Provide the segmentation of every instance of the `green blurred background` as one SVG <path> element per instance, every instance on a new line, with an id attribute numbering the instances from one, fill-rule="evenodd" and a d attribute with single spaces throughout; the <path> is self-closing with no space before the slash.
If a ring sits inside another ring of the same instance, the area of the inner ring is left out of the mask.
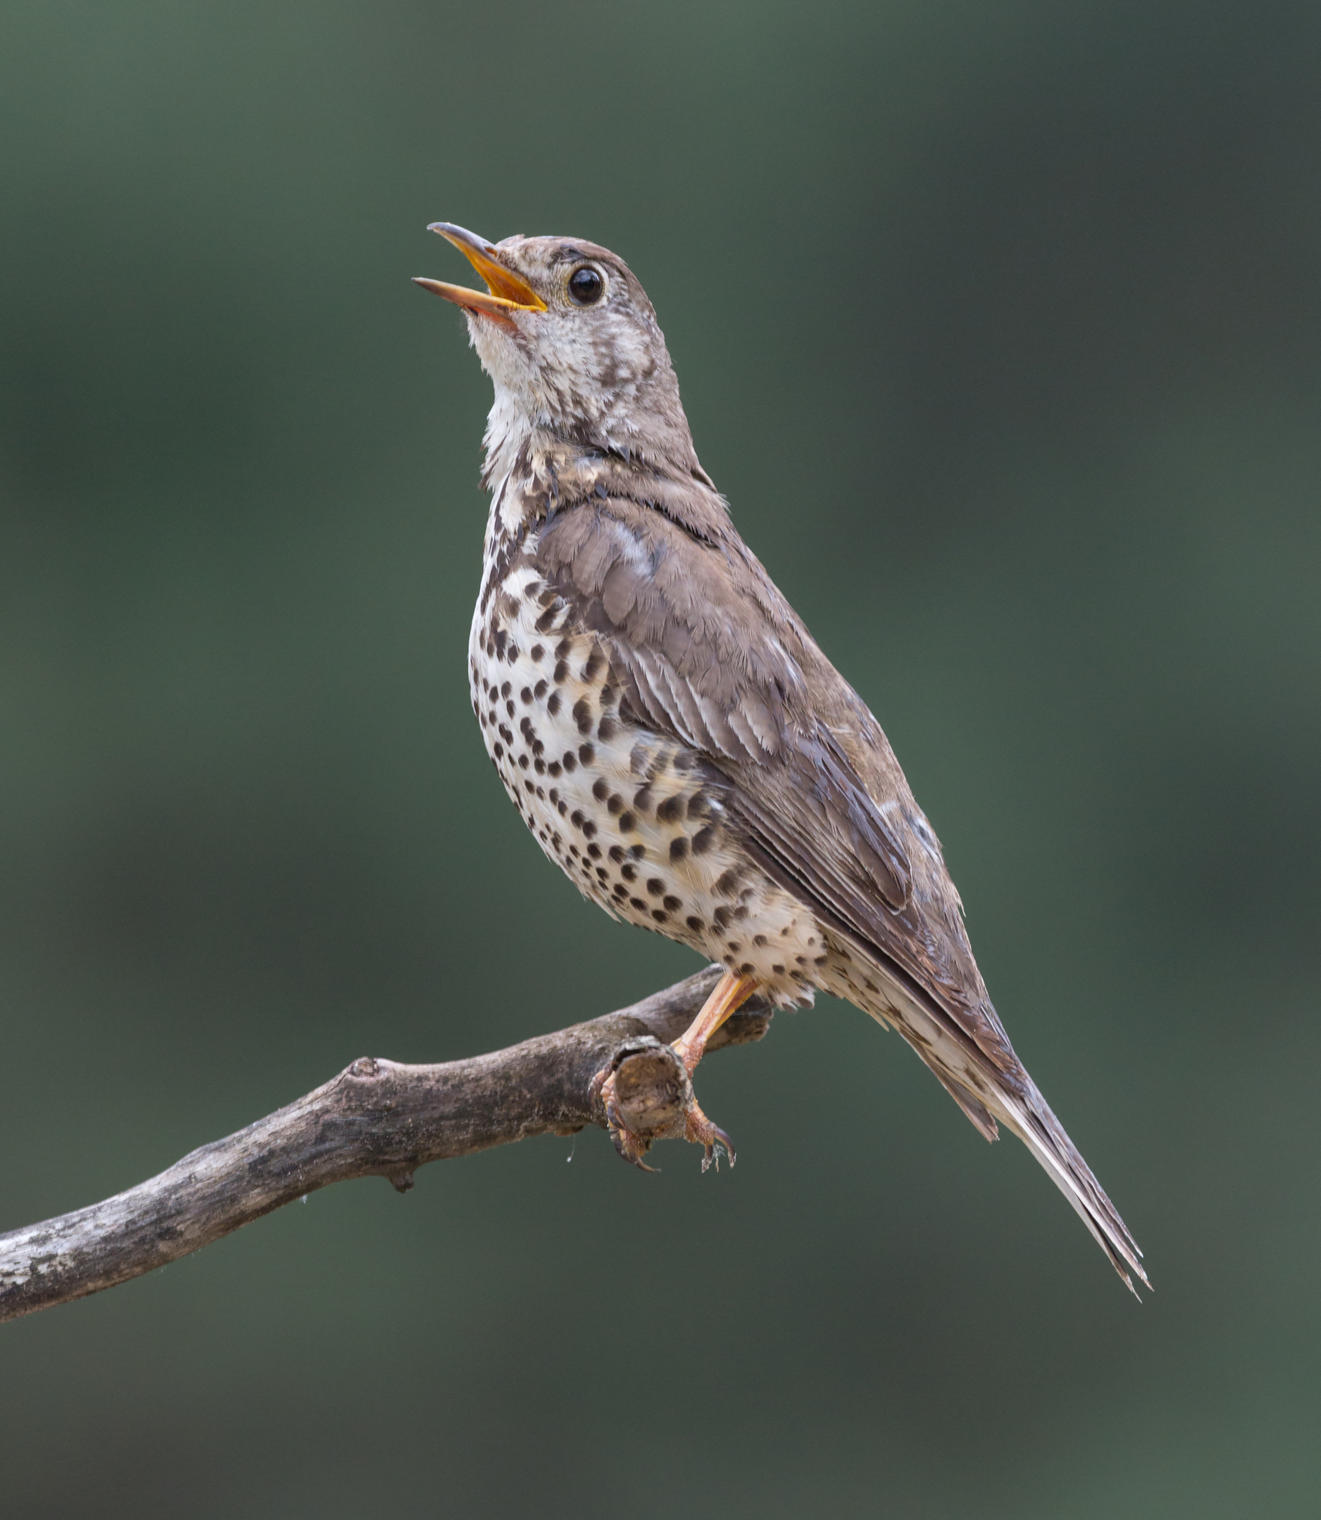
<path id="1" fill-rule="evenodd" d="M 488 392 L 456 314 L 407 283 L 465 269 L 425 223 L 592 237 L 628 257 L 660 310 L 703 460 L 781 586 L 881 717 L 946 845 L 987 981 L 1021 1052 L 1144 1245 L 1158 1292 L 1139 1309 L 1020 1146 L 986 1147 L 905 1047 L 841 1004 L 779 1019 L 766 1043 L 703 1067 L 702 1100 L 740 1141 L 738 1169 L 700 1177 L 696 1153 L 668 1146 L 652 1179 L 621 1166 L 599 1130 L 426 1169 L 406 1200 L 378 1180 L 330 1189 L 150 1278 L 0 1329 L 0 1459 L 6 1516 L 718 1515 L 1307 1516 L 1318 1509 L 1317 769 L 1321 9 L 1301 3 L 469 5 L 54 3 L 10 7 L 0 51 L 4 272 L 0 325 L 0 994 L 5 1042 L 0 1229 L 92 1202 L 283 1103 L 365 1052 L 428 1061 L 493 1048 L 629 1001 L 694 969 L 686 951 L 604 919 L 545 863 L 496 783 L 468 709 L 464 654 L 486 505 L 476 480 Z"/>

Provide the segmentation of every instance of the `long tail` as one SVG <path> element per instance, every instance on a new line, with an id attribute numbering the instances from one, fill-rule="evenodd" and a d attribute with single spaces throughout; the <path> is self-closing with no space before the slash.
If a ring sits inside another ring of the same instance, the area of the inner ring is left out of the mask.
<path id="1" fill-rule="evenodd" d="M 896 1028 L 945 1087 L 977 1129 L 990 1141 L 998 1138 L 997 1119 L 1019 1137 L 1078 1214 L 1128 1288 L 1138 1297 L 1137 1284 L 1152 1288 L 1141 1262 L 1142 1252 L 1096 1178 L 1005 1039 L 1000 1063 L 991 1062 L 966 1033 L 914 1002 L 901 1010 L 892 1005 L 878 1012 L 850 990 L 849 995 L 884 1025 Z M 987 1010 L 1002 1035 L 998 1019 L 987 1003 Z"/>
<path id="2" fill-rule="evenodd" d="M 1113 1204 L 1038 1089 L 1024 1071 L 1024 1086 L 1022 1094 L 997 1093 L 997 1116 L 1023 1141 L 1095 1238 L 1130 1291 L 1138 1298 L 1136 1279 L 1148 1290 L 1152 1287 L 1141 1263 L 1142 1253 Z"/>

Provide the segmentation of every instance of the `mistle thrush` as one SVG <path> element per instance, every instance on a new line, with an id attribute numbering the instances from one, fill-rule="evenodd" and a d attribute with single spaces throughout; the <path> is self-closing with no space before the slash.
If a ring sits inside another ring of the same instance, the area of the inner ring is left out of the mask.
<path id="1" fill-rule="evenodd" d="M 873 714 L 835 669 L 734 528 L 725 502 L 698 461 L 662 332 L 646 293 L 620 257 L 582 239 L 510 237 L 496 246 L 453 224 L 434 224 L 484 278 L 486 292 L 421 279 L 417 282 L 465 311 L 472 344 L 494 384 L 482 481 L 493 494 L 469 650 L 470 695 L 490 756 L 508 793 L 546 854 L 607 913 L 674 938 L 727 968 L 709 1001 L 674 1048 L 691 1074 L 713 1032 L 754 990 L 779 1007 L 807 1003 L 820 987 L 901 1033 L 986 1139 L 1003 1123 L 1023 1141 L 1075 1209 L 1129 1287 L 1146 1280 L 1135 1241 L 1013 1050 L 975 963 L 940 846 Z M 639 1163 L 641 1146 L 620 1122 L 609 1082 L 602 1095 L 620 1153 Z M 693 1105 L 687 1134 L 711 1151 L 729 1140 Z"/>

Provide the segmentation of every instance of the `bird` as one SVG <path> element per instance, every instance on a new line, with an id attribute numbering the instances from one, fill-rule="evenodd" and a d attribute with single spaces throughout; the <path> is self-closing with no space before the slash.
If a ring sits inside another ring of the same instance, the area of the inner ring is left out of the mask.
<path id="1" fill-rule="evenodd" d="M 494 243 L 451 222 L 429 225 L 468 259 L 485 290 L 418 276 L 415 283 L 458 307 L 495 395 L 485 429 L 481 484 L 490 493 L 481 582 L 469 639 L 471 703 L 501 782 L 545 854 L 605 912 L 683 943 L 724 968 L 710 998 L 672 1047 L 691 1077 L 713 1032 L 754 993 L 774 1007 L 803 1006 L 820 990 L 851 1002 L 906 1040 L 986 1140 L 1004 1127 L 1021 1139 L 1074 1209 L 1131 1291 L 1150 1285 L 1134 1238 L 1015 1053 L 976 964 L 943 852 L 875 716 L 827 657 L 736 529 L 728 505 L 699 461 L 662 329 L 641 284 L 619 255 L 582 238 L 515 235 Z M 646 1145 L 624 1125 L 609 1077 L 599 1091 L 616 1149 L 639 1166 Z M 685 1137 L 704 1148 L 703 1167 L 733 1144 L 693 1101 Z"/>

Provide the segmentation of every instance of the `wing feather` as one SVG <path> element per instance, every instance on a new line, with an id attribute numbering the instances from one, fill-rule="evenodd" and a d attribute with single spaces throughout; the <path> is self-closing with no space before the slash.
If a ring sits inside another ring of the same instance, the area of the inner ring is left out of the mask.
<path id="1" fill-rule="evenodd" d="M 936 844 L 878 724 L 815 643 L 754 557 L 732 533 L 722 544 L 696 541 L 669 519 L 630 500 L 610 497 L 560 512 L 541 534 L 535 557 L 551 588 L 574 603 L 575 616 L 600 638 L 627 707 L 638 722 L 696 749 L 723 784 L 722 804 L 766 870 L 874 960 L 898 984 L 1000 1070 L 1016 1064 L 968 947 L 956 894 Z"/>

